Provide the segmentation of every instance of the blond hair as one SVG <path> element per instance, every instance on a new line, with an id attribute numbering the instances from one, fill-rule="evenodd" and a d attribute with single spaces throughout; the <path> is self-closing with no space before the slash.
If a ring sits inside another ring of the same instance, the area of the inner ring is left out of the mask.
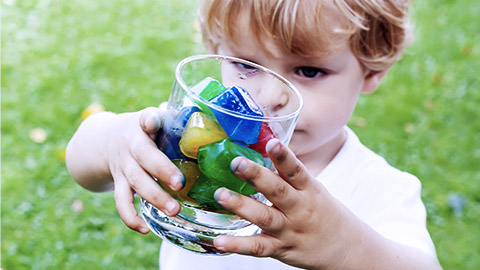
<path id="1" fill-rule="evenodd" d="M 368 69 L 377 71 L 387 69 L 399 59 L 411 40 L 408 16 L 409 0 L 316 0 L 200 0 L 199 17 L 205 44 L 209 50 L 215 50 L 220 41 L 239 42 L 239 24 L 247 23 L 255 41 L 267 52 L 266 38 L 271 41 L 279 48 L 287 52 L 304 57 L 317 56 L 335 51 L 343 41 L 348 41 L 350 48 L 359 61 Z"/>

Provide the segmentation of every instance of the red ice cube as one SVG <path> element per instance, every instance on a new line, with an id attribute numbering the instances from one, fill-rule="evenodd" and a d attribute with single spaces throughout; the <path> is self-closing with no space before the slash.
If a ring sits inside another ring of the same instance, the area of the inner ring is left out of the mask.
<path id="1" fill-rule="evenodd" d="M 263 156 L 266 157 L 268 156 L 266 152 L 266 145 L 269 140 L 275 138 L 273 132 L 268 125 L 268 123 L 264 122 L 263 122 L 261 126 L 257 143 L 249 145 L 248 147 L 258 152 Z"/>

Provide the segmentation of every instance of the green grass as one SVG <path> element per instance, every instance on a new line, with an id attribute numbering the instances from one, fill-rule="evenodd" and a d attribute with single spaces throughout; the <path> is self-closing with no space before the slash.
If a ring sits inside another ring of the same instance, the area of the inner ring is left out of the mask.
<path id="1" fill-rule="evenodd" d="M 2 22 L 1 141 L 2 145 L 1 264 L 3 269 L 157 269 L 160 239 L 152 234 L 143 236 L 126 228 L 116 212 L 112 193 L 91 193 L 77 186 L 66 171 L 62 155 L 66 144 L 81 121 L 81 112 L 90 104 L 97 101 L 113 112 L 135 111 L 148 106 L 156 106 L 168 96 L 176 63 L 188 55 L 204 52 L 195 23 L 195 0 L 169 1 L 24 1 L 4 0 L 2 4 Z M 480 123 L 478 119 L 480 108 L 480 25 L 477 21 L 480 13 L 480 3 L 474 0 L 456 1 L 414 1 L 414 10 L 416 40 L 405 56 L 392 70 L 377 92 L 361 98 L 350 125 L 366 145 L 387 158 L 394 166 L 417 175 L 423 182 L 423 197 L 428 213 L 428 226 L 444 269 L 480 269 Z M 33 142 L 28 134 L 35 128 L 41 128 L 48 134 L 44 143 Z M 460 211 L 455 212 L 452 198 L 466 203 Z M 73 210 L 79 201 L 84 205 L 82 210 Z"/>

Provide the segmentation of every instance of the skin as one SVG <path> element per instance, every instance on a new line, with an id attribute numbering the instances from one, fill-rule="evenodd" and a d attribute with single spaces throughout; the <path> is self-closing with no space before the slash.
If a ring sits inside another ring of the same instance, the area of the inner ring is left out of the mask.
<path id="1" fill-rule="evenodd" d="M 391 241 L 380 235 L 353 214 L 330 194 L 314 177 L 331 161 L 345 142 L 346 137 L 343 127 L 348 121 L 360 94 L 373 92 L 388 71 L 372 72 L 364 69 L 345 43 L 343 49 L 323 57 L 304 58 L 280 51 L 273 44 L 269 52 L 262 51 L 251 39 L 243 38 L 241 45 L 220 41 L 215 52 L 247 59 L 262 65 L 279 73 L 296 86 L 302 94 L 305 103 L 289 147 L 274 138 L 267 143 L 267 152 L 279 173 L 275 173 L 240 156 L 233 160 L 231 166 L 233 172 L 240 178 L 252 184 L 256 190 L 264 194 L 274 205 L 268 206 L 223 188 L 216 191 L 215 198 L 223 207 L 256 224 L 262 229 L 262 233 L 248 237 L 218 236 L 214 243 L 217 248 L 223 251 L 261 257 L 272 257 L 291 265 L 311 269 L 440 269 L 436 259 L 415 249 Z M 67 166 L 74 179 L 82 186 L 93 191 L 102 191 L 114 189 L 118 213 L 128 227 L 142 233 L 149 232 L 144 221 L 138 216 L 133 203 L 134 191 L 168 215 L 173 216 L 179 212 L 179 204 L 156 184 L 151 175 L 176 190 L 181 189 L 184 183 L 181 173 L 155 145 L 152 139 L 160 127 L 161 111 L 156 108 L 148 108 L 139 112 L 122 114 L 98 113 L 85 120 L 70 141 L 67 150 Z M 248 30 L 239 32 L 248 36 Z"/>

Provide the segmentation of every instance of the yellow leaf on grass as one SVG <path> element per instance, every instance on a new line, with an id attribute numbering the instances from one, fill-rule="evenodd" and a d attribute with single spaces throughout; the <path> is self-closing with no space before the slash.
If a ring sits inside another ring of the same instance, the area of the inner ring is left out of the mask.
<path id="1" fill-rule="evenodd" d="M 64 161 L 66 160 L 66 148 L 61 148 L 63 149 L 58 150 L 56 154 L 57 154 L 56 156 L 59 160 Z"/>
<path id="2" fill-rule="evenodd" d="M 95 113 L 105 111 L 105 110 L 104 106 L 100 103 L 98 102 L 94 102 L 85 109 L 82 111 L 81 116 L 82 120 L 84 120 L 91 115 Z"/>

